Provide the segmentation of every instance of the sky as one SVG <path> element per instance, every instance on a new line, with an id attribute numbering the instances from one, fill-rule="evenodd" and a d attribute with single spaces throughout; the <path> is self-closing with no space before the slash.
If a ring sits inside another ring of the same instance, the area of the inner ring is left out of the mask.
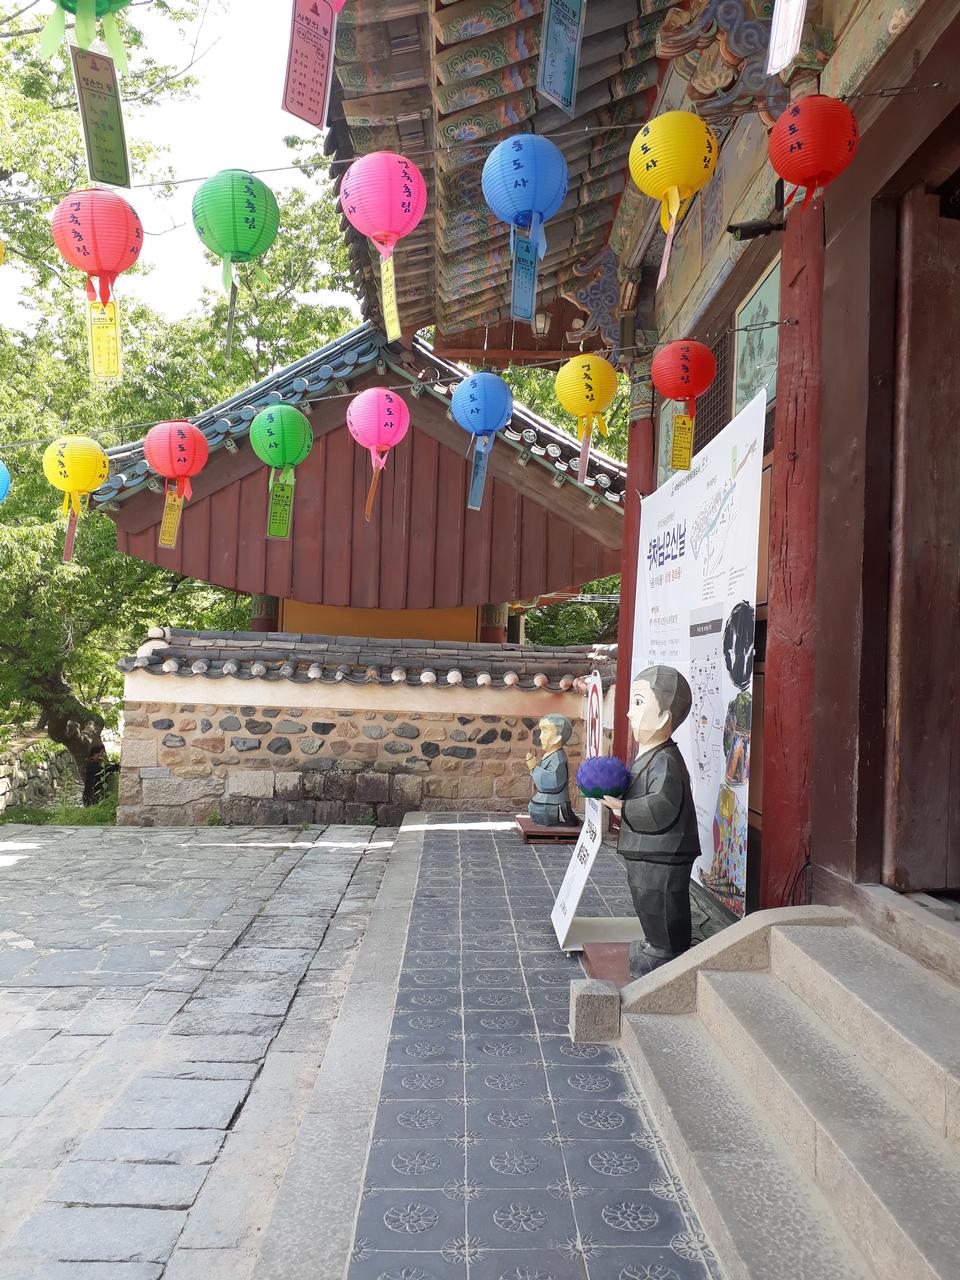
<path id="1" fill-rule="evenodd" d="M 191 72 L 199 82 L 190 99 L 147 110 L 130 103 L 123 112 L 128 141 L 147 141 L 166 149 L 166 156 L 177 177 L 206 177 L 226 168 L 265 169 L 289 164 L 292 157 L 283 140 L 288 135 L 317 136 L 310 126 L 281 110 L 291 18 L 290 0 L 210 0 L 209 11 L 199 34 L 197 50 L 201 57 Z M 191 201 L 199 183 L 180 186 L 171 200 L 163 200 L 149 190 L 119 191 L 139 213 L 146 233 L 141 262 L 153 270 L 122 277 L 117 290 L 119 296 L 138 297 L 169 318 L 177 319 L 196 307 L 205 288 L 219 288 L 219 269 L 208 264 L 191 222 Z M 170 23 L 144 8 L 136 16 L 154 57 L 180 68 L 187 64 L 196 30 L 184 44 Z M 9 262 L 0 273 L 0 320 L 24 320 L 18 294 L 24 280 Z M 296 184 L 309 189 L 312 184 L 297 173 L 263 174 L 263 178 L 277 194 Z M 134 171 L 133 182 L 145 179 Z"/>

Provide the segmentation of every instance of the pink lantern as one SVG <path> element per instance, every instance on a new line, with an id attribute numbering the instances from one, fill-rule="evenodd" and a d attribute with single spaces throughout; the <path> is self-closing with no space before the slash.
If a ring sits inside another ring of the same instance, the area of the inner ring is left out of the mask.
<path id="1" fill-rule="evenodd" d="M 400 442 L 407 433 L 410 421 L 408 408 L 400 396 L 384 388 L 371 388 L 354 397 L 347 409 L 347 427 L 355 441 L 370 452 L 373 466 L 373 475 L 365 507 L 365 520 L 369 522 L 381 472 L 385 466 L 389 450 Z"/>

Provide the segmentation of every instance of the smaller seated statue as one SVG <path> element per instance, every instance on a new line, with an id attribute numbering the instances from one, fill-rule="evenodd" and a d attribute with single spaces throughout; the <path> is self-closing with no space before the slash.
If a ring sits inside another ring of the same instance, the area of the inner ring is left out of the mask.
<path id="1" fill-rule="evenodd" d="M 526 758 L 535 793 L 528 806 L 528 812 L 534 823 L 541 826 L 580 825 L 570 803 L 568 765 L 563 746 L 571 737 L 573 730 L 571 722 L 560 714 L 550 714 L 539 721 L 540 743 L 542 754 L 538 764 L 535 752 L 529 752 Z"/>

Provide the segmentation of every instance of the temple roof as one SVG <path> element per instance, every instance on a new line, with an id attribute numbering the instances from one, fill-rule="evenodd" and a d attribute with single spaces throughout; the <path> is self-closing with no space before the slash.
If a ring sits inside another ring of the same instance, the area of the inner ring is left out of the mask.
<path id="1" fill-rule="evenodd" d="M 606 688 L 615 679 L 616 645 L 552 647 L 327 636 L 284 633 L 200 632 L 154 627 L 136 655 L 118 663 L 123 672 L 145 671 L 149 675 L 251 680 L 397 685 L 431 685 L 452 690 L 461 687 L 537 690 L 554 693 L 571 691 L 596 668 Z"/>

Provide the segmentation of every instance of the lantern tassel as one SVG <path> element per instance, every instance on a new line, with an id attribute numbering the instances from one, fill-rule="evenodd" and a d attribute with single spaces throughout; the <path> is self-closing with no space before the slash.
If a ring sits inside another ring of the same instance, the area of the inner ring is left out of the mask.
<path id="1" fill-rule="evenodd" d="M 372 513 L 373 506 L 379 484 L 381 470 L 375 463 L 372 480 L 369 487 L 366 501 L 364 514 L 365 522 L 369 523 Z"/>
<path id="2" fill-rule="evenodd" d="M 581 485 L 585 483 L 587 473 L 593 422 L 591 418 L 581 420 L 581 448 L 578 469 L 578 481 Z"/>
<path id="3" fill-rule="evenodd" d="M 46 59 L 51 59 L 62 41 L 65 34 L 65 12 L 57 5 L 44 26 L 40 37 L 40 49 L 42 56 Z"/>
<path id="4" fill-rule="evenodd" d="M 103 307 L 106 307 L 110 300 L 111 296 L 111 291 L 116 279 L 116 275 L 106 274 L 99 277 L 99 299 Z"/>
<path id="5" fill-rule="evenodd" d="M 222 282 L 225 293 L 230 294 L 234 286 L 233 268 L 231 255 L 228 253 L 223 256 L 222 263 Z"/>
<path id="6" fill-rule="evenodd" d="M 541 260 L 545 257 L 547 246 L 546 236 L 543 221 L 541 216 L 538 211 L 533 211 L 531 215 L 531 220 L 529 236 L 536 246 L 538 259 Z"/>
<path id="7" fill-rule="evenodd" d="M 63 562 L 68 563 L 72 561 L 74 556 L 74 549 L 77 525 L 78 512 L 74 510 L 69 513 L 64 545 L 63 556 Z"/>
<path id="8" fill-rule="evenodd" d="M 189 477 L 181 477 L 177 479 L 176 492 L 177 498 L 182 501 L 187 502 L 191 500 L 192 496 L 192 485 Z"/>
<path id="9" fill-rule="evenodd" d="M 93 302 L 97 301 L 97 292 L 94 285 L 92 276 L 88 275 L 86 283 L 86 291 L 88 300 Z"/>
<path id="10" fill-rule="evenodd" d="M 109 13 L 103 16 L 101 20 L 104 39 L 109 52 L 115 63 L 117 70 L 122 74 L 126 74 L 129 69 L 122 35 L 115 14 Z"/>
<path id="11" fill-rule="evenodd" d="M 679 188 L 671 187 L 662 201 L 661 224 L 667 232 L 666 240 L 656 286 L 656 291 L 660 289 L 665 279 L 671 255 L 678 220 L 684 202 L 680 199 Z"/>
<path id="12" fill-rule="evenodd" d="M 95 40 L 96 30 L 96 0 L 77 0 L 75 23 L 75 36 L 77 45 L 83 49 L 89 49 Z"/>

